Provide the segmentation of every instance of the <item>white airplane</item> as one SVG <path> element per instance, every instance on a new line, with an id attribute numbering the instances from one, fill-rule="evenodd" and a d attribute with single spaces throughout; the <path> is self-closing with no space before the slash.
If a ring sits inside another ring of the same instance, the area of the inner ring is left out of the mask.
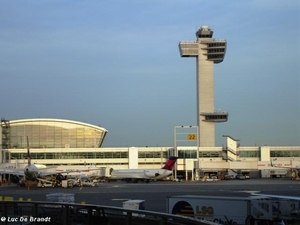
<path id="1" fill-rule="evenodd" d="M 165 166 L 160 169 L 126 169 L 112 170 L 110 174 L 111 176 L 108 178 L 111 180 L 124 180 L 127 182 L 131 182 L 136 183 L 139 181 L 149 183 L 151 179 L 161 179 L 168 176 L 172 174 L 172 170 L 176 162 L 177 158 L 178 157 L 171 156 L 166 163 Z"/>
<path id="2" fill-rule="evenodd" d="M 277 164 L 273 164 L 272 159 L 271 162 L 271 166 L 274 167 L 279 168 L 283 168 L 290 169 L 292 172 L 292 180 L 296 180 L 300 178 L 300 168 L 298 167 L 294 167 L 278 166 Z M 290 165 L 292 165 L 292 161 L 291 160 Z"/>
<path id="3" fill-rule="evenodd" d="M 60 181 L 65 177 L 61 174 L 56 172 L 52 172 L 44 171 L 53 168 L 51 167 L 47 167 L 44 165 L 40 165 L 32 164 L 31 161 L 28 136 L 27 138 L 27 151 L 28 165 L 23 169 L 0 169 L 0 173 L 2 174 L 6 174 L 10 175 L 10 178 L 13 183 L 17 183 L 21 186 L 28 186 L 37 185 L 37 184 L 42 177 L 51 176 L 55 176 L 56 180 Z"/>

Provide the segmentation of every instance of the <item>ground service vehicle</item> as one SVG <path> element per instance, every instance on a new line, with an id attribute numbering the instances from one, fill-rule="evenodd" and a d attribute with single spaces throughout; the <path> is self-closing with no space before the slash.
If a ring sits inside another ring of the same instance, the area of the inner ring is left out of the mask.
<path id="1" fill-rule="evenodd" d="M 229 197 L 207 196 L 185 195 L 173 196 L 167 198 L 167 212 L 171 214 L 193 217 L 195 218 L 214 222 L 218 224 L 254 225 L 281 224 L 300 224 L 300 199 L 275 198 L 259 196 L 247 197 Z"/>
<path id="2" fill-rule="evenodd" d="M 127 209 L 140 210 L 145 210 L 145 200 L 128 200 L 124 202 L 123 203 L 123 208 Z M 131 215 L 136 216 L 142 217 L 145 215 L 134 213 Z"/>
<path id="3" fill-rule="evenodd" d="M 243 180 L 247 179 L 246 178 L 246 176 L 242 174 L 237 174 L 236 177 L 236 179 Z"/>
<path id="4" fill-rule="evenodd" d="M 73 188 L 76 182 L 76 180 L 72 179 L 66 179 L 68 180 L 63 180 L 62 183 L 62 188 Z"/>

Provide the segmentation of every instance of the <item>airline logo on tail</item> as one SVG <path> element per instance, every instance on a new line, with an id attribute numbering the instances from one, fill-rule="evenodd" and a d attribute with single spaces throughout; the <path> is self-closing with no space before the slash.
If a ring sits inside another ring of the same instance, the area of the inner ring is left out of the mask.
<path id="1" fill-rule="evenodd" d="M 178 157 L 172 156 L 168 159 L 168 160 L 165 165 L 162 169 L 171 170 L 174 168 L 176 161 Z"/>

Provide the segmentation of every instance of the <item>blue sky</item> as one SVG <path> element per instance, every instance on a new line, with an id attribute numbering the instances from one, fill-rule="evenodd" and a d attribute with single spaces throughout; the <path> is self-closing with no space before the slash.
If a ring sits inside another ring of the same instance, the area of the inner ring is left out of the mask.
<path id="1" fill-rule="evenodd" d="M 195 33 L 200 26 L 207 25 L 214 30 L 214 39 L 227 39 L 227 50 L 224 62 L 215 65 L 215 108 L 229 112 L 229 122 L 216 125 L 216 146 L 225 145 L 224 133 L 240 140 L 242 146 L 263 145 L 300 145 L 300 0 L 272 0 L 226 1 L 174 0 L 127 0 L 102 1 L 80 0 L 14 0 L 1 0 L 0 5 L 0 67 L 2 103 L 0 109 L 0 116 L 10 120 L 29 118 L 58 118 L 74 120 L 104 126 L 109 132 L 104 143 L 104 147 L 137 146 L 174 146 L 174 125 L 196 125 L 196 69 L 195 58 L 180 58 L 178 46 L 179 41 L 196 41 Z"/>

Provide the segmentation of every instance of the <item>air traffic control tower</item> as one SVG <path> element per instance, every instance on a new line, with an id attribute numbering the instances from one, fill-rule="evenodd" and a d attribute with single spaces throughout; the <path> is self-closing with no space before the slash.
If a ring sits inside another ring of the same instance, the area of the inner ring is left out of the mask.
<path id="1" fill-rule="evenodd" d="M 214 64 L 222 62 L 224 58 L 226 50 L 226 40 L 216 40 L 212 38 L 213 32 L 208 26 L 202 26 L 196 33 L 197 40 L 194 42 L 180 42 L 179 46 L 181 57 L 196 57 L 197 67 L 197 120 L 199 131 L 199 140 L 198 142 L 200 147 L 215 147 L 215 122 L 226 122 L 228 118 L 228 112 L 216 111 L 214 105 Z"/>

